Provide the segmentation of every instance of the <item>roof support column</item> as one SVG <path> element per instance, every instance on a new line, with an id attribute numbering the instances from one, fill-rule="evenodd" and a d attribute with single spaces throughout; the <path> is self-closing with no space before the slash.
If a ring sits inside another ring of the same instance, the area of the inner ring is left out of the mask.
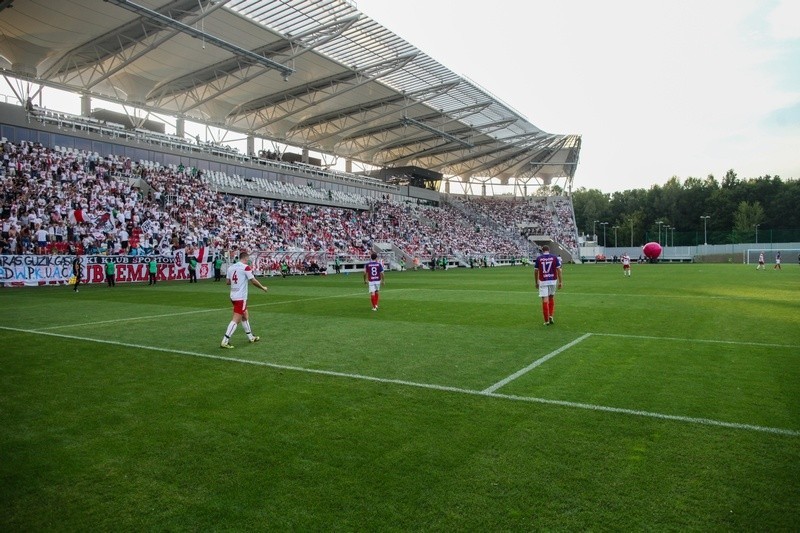
<path id="1" fill-rule="evenodd" d="M 302 160 L 301 158 L 302 163 L 307 164 L 308 164 L 309 160 L 309 151 L 307 147 L 303 147 L 302 150 Z"/>
<path id="2" fill-rule="evenodd" d="M 182 118 L 178 118 L 176 121 L 176 136 L 180 137 L 184 137 L 185 133 L 185 120 Z"/>
<path id="3" fill-rule="evenodd" d="M 87 117 L 91 117 L 91 103 L 92 103 L 90 94 L 85 93 L 81 95 L 80 104 L 81 102 L 81 116 Z"/>
<path id="4" fill-rule="evenodd" d="M 256 156 L 255 145 L 255 139 L 252 134 L 248 134 L 246 140 L 246 154 L 249 156 Z"/>
<path id="5" fill-rule="evenodd" d="M 349 173 L 352 173 L 352 159 L 347 158 L 345 162 L 345 171 Z"/>

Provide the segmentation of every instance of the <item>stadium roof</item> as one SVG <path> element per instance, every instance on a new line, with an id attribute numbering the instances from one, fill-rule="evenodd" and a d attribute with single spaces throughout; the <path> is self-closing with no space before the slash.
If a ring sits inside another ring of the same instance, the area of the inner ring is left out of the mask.
<path id="1" fill-rule="evenodd" d="M 547 134 L 477 84 L 458 75 L 357 10 L 353 3 L 343 0 L 77 0 L 62 3 L 45 0 L 0 0 L 0 69 L 10 76 L 212 125 L 382 167 L 414 165 L 464 179 L 501 178 L 535 179 L 548 184 L 552 178 L 566 178 L 571 183 L 579 159 L 580 136 Z"/>

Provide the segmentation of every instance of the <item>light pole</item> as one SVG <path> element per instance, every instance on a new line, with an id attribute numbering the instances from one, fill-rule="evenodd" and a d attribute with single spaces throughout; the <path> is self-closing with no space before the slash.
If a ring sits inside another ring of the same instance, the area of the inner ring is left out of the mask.
<path id="1" fill-rule="evenodd" d="M 609 222 L 600 222 L 601 226 L 603 226 L 604 238 L 604 245 L 603 243 L 604 249 L 607 245 L 606 238 L 606 227 L 608 223 Z"/>
<path id="2" fill-rule="evenodd" d="M 614 233 L 614 237 L 615 249 L 617 246 L 617 230 L 619 227 L 620 226 L 616 225 L 614 227 L 613 225 Z"/>
<path id="3" fill-rule="evenodd" d="M 758 229 L 760 225 L 761 224 L 755 224 L 755 243 L 758 244 Z"/>
<path id="4" fill-rule="evenodd" d="M 706 246 L 708 245 L 707 238 L 707 220 L 711 217 L 709 216 L 704 216 L 706 215 L 699 217 L 703 220 L 704 224 L 704 245 Z"/>
<path id="5" fill-rule="evenodd" d="M 659 220 L 660 221 L 656 221 L 656 223 L 658 226 L 658 241 L 659 245 L 661 243 L 660 238 L 661 232 L 660 234 L 662 224 L 664 224 L 664 222 Z"/>
<path id="6" fill-rule="evenodd" d="M 673 225 L 671 228 L 671 246 L 674 247 L 674 232 L 675 228 Z"/>
<path id="7" fill-rule="evenodd" d="M 592 236 L 593 234 L 593 239 L 595 242 L 596 244 L 597 239 L 596 228 L 596 224 L 600 221 L 598 220 L 594 220 L 593 223 L 593 231 Z"/>

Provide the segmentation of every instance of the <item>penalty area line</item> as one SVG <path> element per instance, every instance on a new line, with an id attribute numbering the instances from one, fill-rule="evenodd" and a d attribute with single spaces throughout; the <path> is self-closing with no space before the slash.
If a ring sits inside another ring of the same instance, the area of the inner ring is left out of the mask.
<path id="1" fill-rule="evenodd" d="M 786 348 L 800 348 L 800 346 L 796 345 L 773 343 L 752 342 L 744 341 L 735 341 L 711 339 L 697 339 L 674 337 L 666 337 L 622 334 L 606 333 L 598 333 L 596 332 L 591 335 L 607 337 L 624 338 L 647 340 L 666 341 L 697 343 L 720 344 L 765 347 Z"/>
<path id="2" fill-rule="evenodd" d="M 587 333 L 580 337 L 540 358 L 524 368 L 498 382 L 482 391 L 484 393 L 493 393 L 500 388 L 529 372 L 557 355 L 587 339 L 593 334 Z"/>
<path id="3" fill-rule="evenodd" d="M 800 437 L 800 431 L 789 429 L 730 422 L 704 418 L 699 418 L 622 408 L 542 398 L 511 395 L 446 386 L 326 370 L 301 367 L 181 350 L 114 341 L 28 329 L 0 326 L 0 330 L 12 331 L 34 335 L 40 335 L 164 353 L 181 355 L 303 373 L 389 384 L 446 392 L 499 399 L 510 401 L 550 405 L 570 408 L 672 421 L 692 424 L 758 432 L 795 437 Z M 572 343 L 582 341 L 581 337 Z"/>

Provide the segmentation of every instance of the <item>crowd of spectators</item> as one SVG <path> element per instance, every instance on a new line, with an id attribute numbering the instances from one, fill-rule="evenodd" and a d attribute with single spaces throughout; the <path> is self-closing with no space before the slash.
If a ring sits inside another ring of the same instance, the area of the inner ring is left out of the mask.
<path id="1" fill-rule="evenodd" d="M 0 206 L 0 221 L 2 225 L 0 244 L 3 253 L 22 254 L 66 253 L 78 251 L 89 251 L 118 253 L 132 244 L 132 235 L 125 229 L 138 227 L 142 205 L 141 193 L 121 176 L 130 175 L 133 167 L 130 162 L 117 158 L 101 158 L 93 154 L 61 154 L 40 145 L 24 142 L 18 145 L 6 141 L 0 144 L 2 159 L 0 174 L 3 190 Z"/>
<path id="2" fill-rule="evenodd" d="M 477 219 L 483 223 L 503 228 L 512 228 L 523 236 L 549 237 L 575 255 L 578 251 L 578 243 L 577 228 L 571 202 L 568 198 L 557 196 L 555 197 L 511 198 L 501 197 L 479 197 L 456 200 L 465 211 L 474 213 Z"/>
<path id="3" fill-rule="evenodd" d="M 529 251 L 502 233 L 477 225 L 451 206 L 437 208 L 383 199 L 362 210 L 247 197 L 217 192 L 197 169 L 146 164 L 115 156 L 102 157 L 98 153 L 58 150 L 25 141 L 18 143 L 0 142 L 2 194 L 0 199 L 1 249 L 3 254 L 41 254 L 60 253 L 168 255 L 188 246 L 209 246 L 210 252 L 243 249 L 268 252 L 322 252 L 335 257 L 368 256 L 375 242 L 391 242 L 406 254 L 408 262 L 444 256 L 481 257 L 489 255 L 522 257 Z M 468 202 L 499 224 L 509 225 L 522 216 L 523 224 L 536 223 L 535 211 L 497 209 L 489 199 Z"/>

